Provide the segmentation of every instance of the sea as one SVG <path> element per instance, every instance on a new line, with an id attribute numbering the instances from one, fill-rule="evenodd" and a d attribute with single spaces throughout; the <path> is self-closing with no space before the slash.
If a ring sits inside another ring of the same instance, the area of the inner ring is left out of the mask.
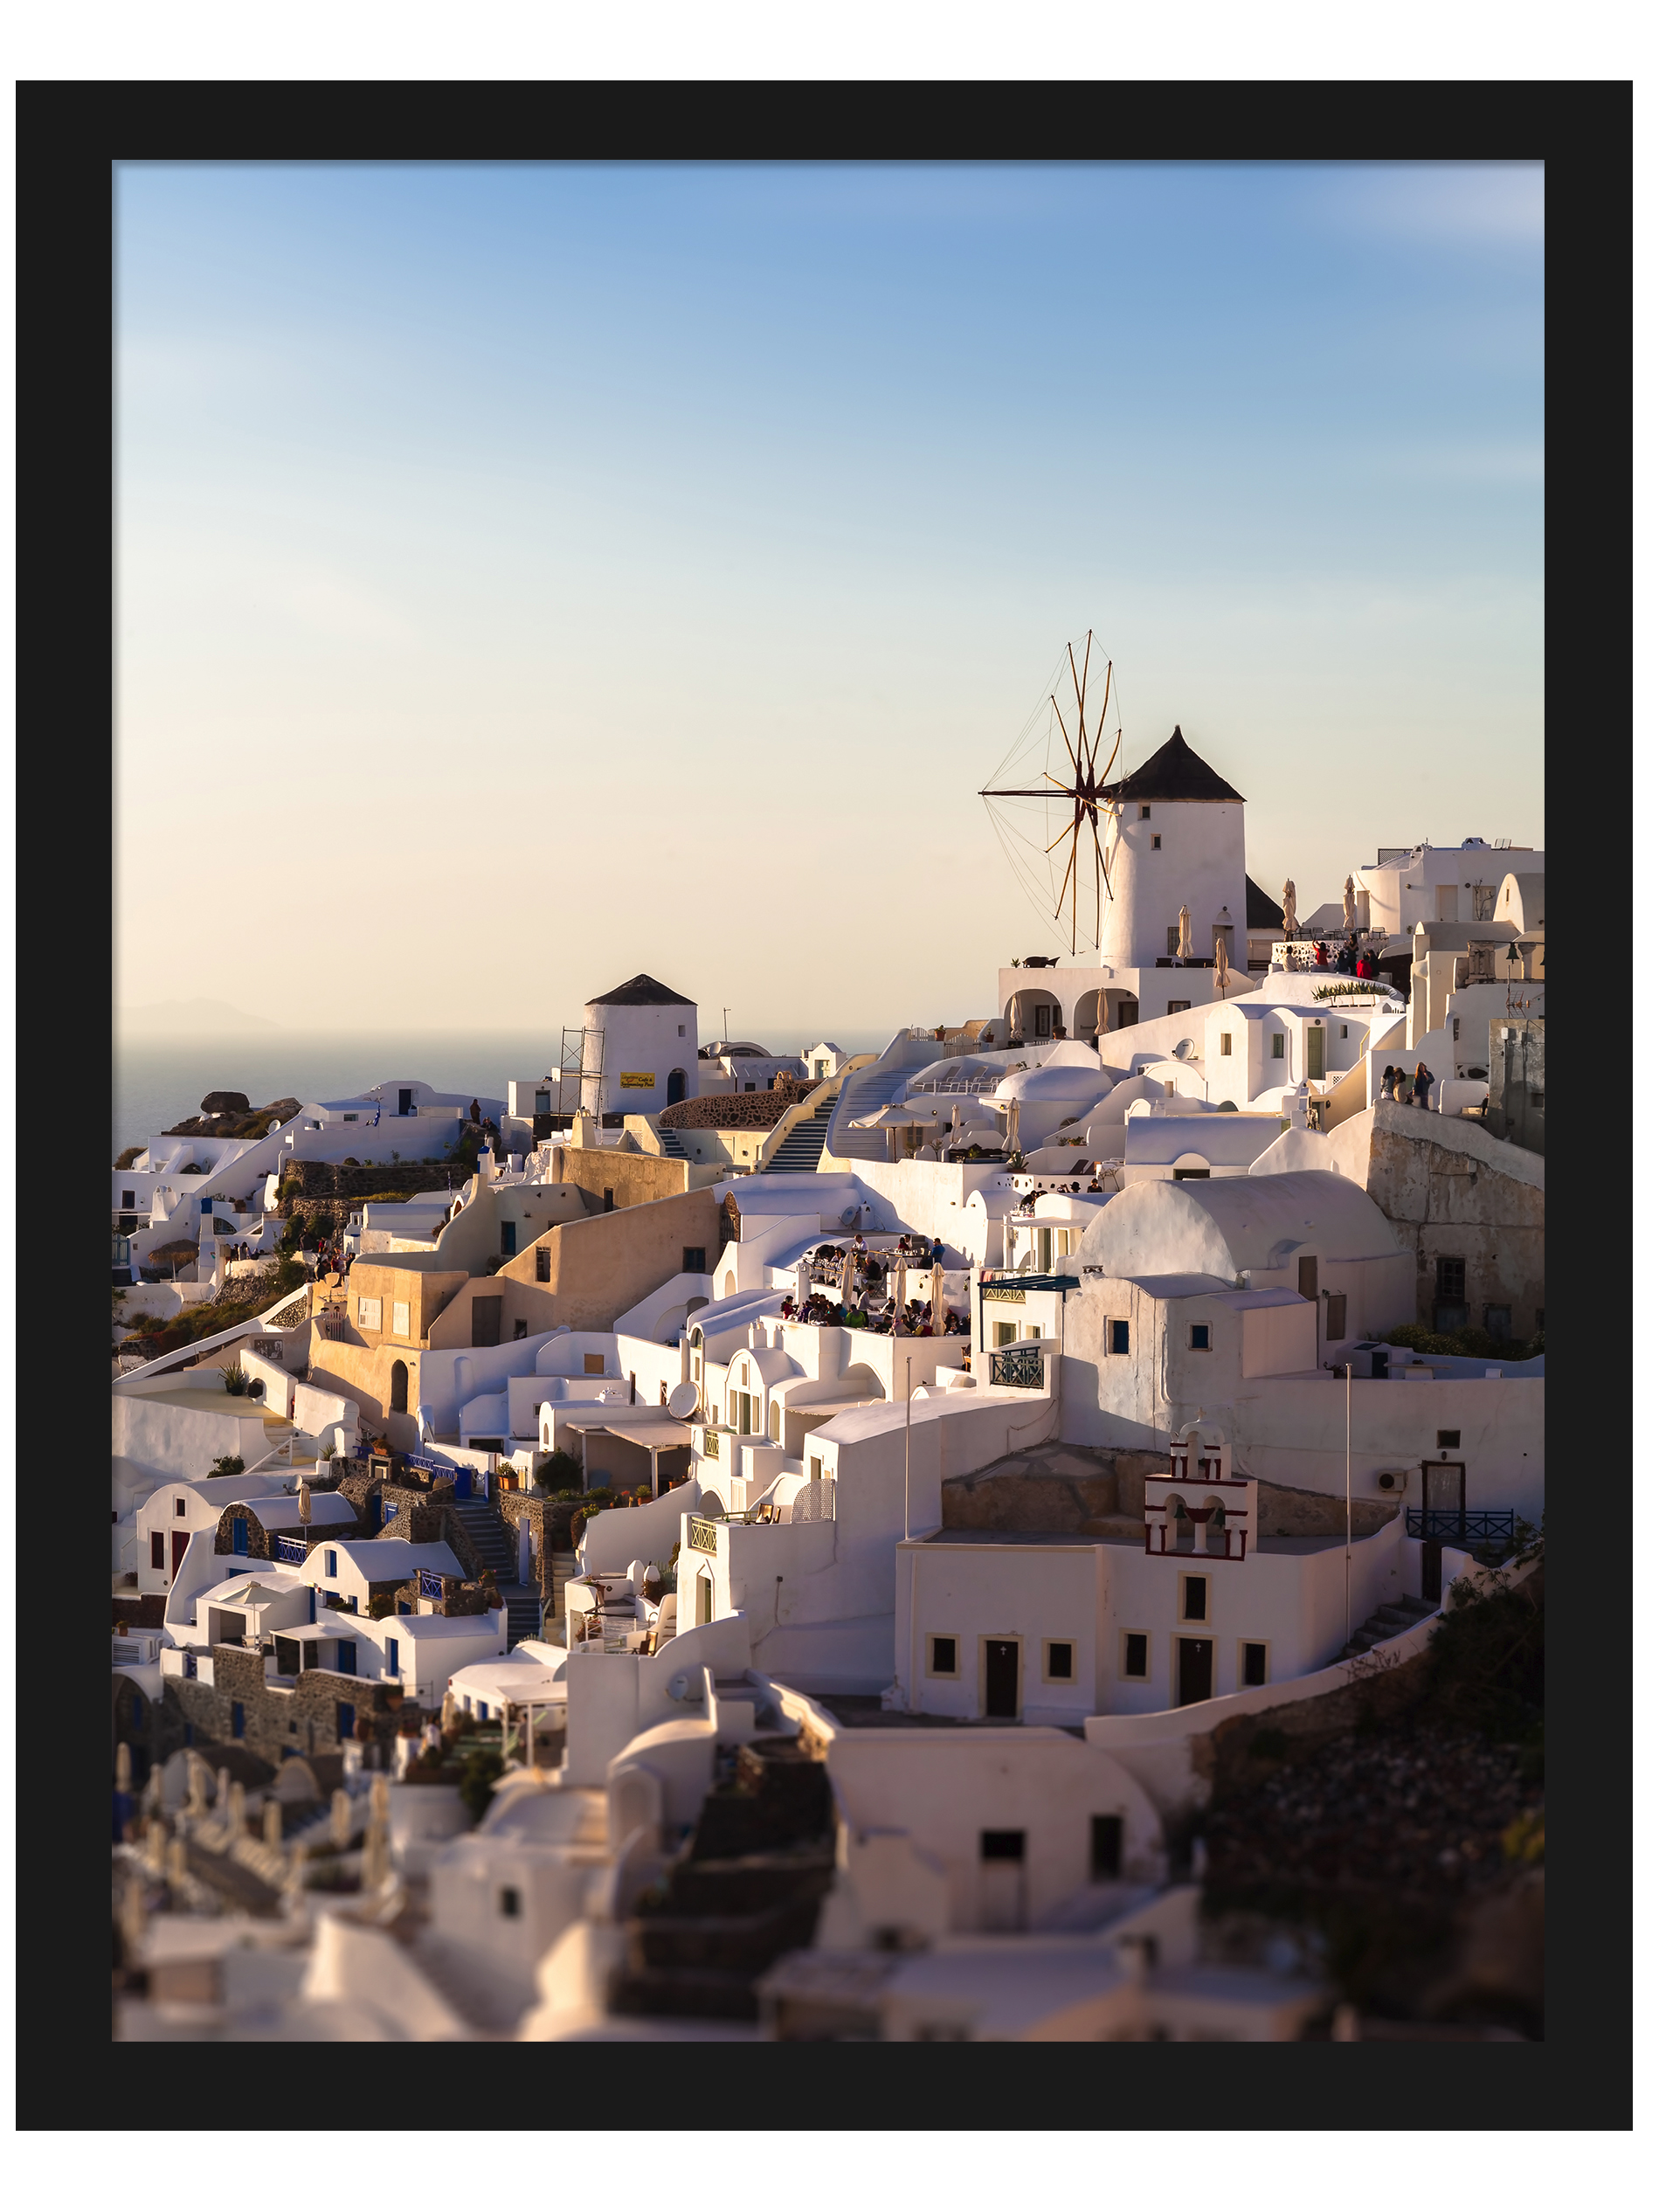
<path id="1" fill-rule="evenodd" d="M 116 1038 L 112 1158 L 199 1113 L 202 1097 L 213 1089 L 241 1092 L 256 1108 L 287 1096 L 314 1102 L 352 1096 L 374 1084 L 397 1080 L 425 1082 L 435 1089 L 503 1098 L 509 1079 L 529 1080 L 547 1071 L 556 1054 L 557 1037 L 541 1030 L 492 1033 L 349 1035 L 259 1031 L 233 1037 Z M 797 1051 L 825 1033 L 798 1025 L 799 1033 L 760 1029 L 751 1038 L 780 1054 Z M 895 1032 L 842 1030 L 829 1033 L 847 1054 L 882 1050 Z"/>

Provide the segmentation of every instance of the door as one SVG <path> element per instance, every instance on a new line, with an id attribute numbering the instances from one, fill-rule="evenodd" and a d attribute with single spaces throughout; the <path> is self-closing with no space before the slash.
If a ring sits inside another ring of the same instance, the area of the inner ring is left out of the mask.
<path id="1" fill-rule="evenodd" d="M 407 1116 L 412 1115 L 415 1111 L 411 1090 L 408 1089 L 400 1089 L 398 1095 L 398 1113 L 400 1116 Z"/>
<path id="2" fill-rule="evenodd" d="M 1315 1023 L 1310 1025 L 1307 1033 L 1307 1075 L 1310 1080 L 1324 1078 L 1325 1071 L 1325 1032 L 1322 1024 Z"/>
<path id="3" fill-rule="evenodd" d="M 457 1501 L 470 1498 L 472 1495 L 473 1470 L 469 1466 L 462 1466 L 456 1470 L 454 1480 L 454 1496 Z"/>
<path id="4" fill-rule="evenodd" d="M 671 1106 L 683 1101 L 685 1097 L 686 1077 L 684 1069 L 675 1068 L 669 1072 L 667 1086 L 667 1103 Z"/>
<path id="5" fill-rule="evenodd" d="M 1436 885 L 1436 920 L 1455 922 L 1458 918 L 1459 886 L 1455 883 Z"/>
<path id="6" fill-rule="evenodd" d="M 1439 1460 L 1422 1462 L 1422 1497 L 1426 1513 L 1425 1538 L 1456 1541 L 1462 1537 L 1466 1504 L 1466 1466 L 1464 1462 Z"/>
<path id="7" fill-rule="evenodd" d="M 499 1296 L 474 1298 L 472 1304 L 472 1343 L 474 1347 L 491 1347 L 500 1344 L 502 1297 Z"/>
<path id="8" fill-rule="evenodd" d="M 1017 1639 L 986 1639 L 985 1645 L 985 1717 L 1017 1719 L 1019 1711 L 1019 1671 L 1020 1648 Z"/>
<path id="9" fill-rule="evenodd" d="M 394 1414 L 406 1414 L 408 1406 L 408 1369 L 404 1361 L 393 1361 L 391 1374 L 391 1393 L 390 1410 Z"/>
<path id="10" fill-rule="evenodd" d="M 1183 1706 L 1209 1699 L 1213 1694 L 1213 1644 L 1210 1638 L 1179 1638 L 1179 1704 Z"/>
<path id="11" fill-rule="evenodd" d="M 1040 1040 L 1051 1038 L 1053 1032 L 1053 1007 L 1047 1004 L 1038 1004 L 1033 1010 L 1034 1036 Z"/>
<path id="12" fill-rule="evenodd" d="M 171 1554 L 171 1578 L 176 1578 L 189 1542 L 189 1532 L 175 1531 L 172 1534 Z M 247 1547 L 245 1522 L 239 1519 L 232 1523 L 233 1531 L 234 1549 L 245 1554 Z"/>
<path id="13" fill-rule="evenodd" d="M 248 1549 L 247 1524 L 245 1518 L 239 1517 L 233 1519 L 232 1525 L 232 1550 L 234 1554 L 246 1556 Z M 175 1534 L 174 1565 L 175 1574 L 181 1555 L 179 1537 Z"/>
<path id="14" fill-rule="evenodd" d="M 1027 1921 L 1024 1873 L 1026 1838 L 1025 1831 L 983 1831 L 981 1835 L 981 1928 L 986 1932 L 1006 1932 L 1022 1930 Z"/>

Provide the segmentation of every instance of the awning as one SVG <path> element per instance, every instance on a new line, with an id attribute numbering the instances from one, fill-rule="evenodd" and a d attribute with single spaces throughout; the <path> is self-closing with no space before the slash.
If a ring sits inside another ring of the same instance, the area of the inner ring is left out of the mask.
<path id="1" fill-rule="evenodd" d="M 688 1448 L 692 1440 L 692 1426 L 665 1418 L 629 1423 L 611 1420 L 572 1419 L 561 1423 L 561 1427 L 584 1434 L 609 1434 L 655 1451 Z"/>

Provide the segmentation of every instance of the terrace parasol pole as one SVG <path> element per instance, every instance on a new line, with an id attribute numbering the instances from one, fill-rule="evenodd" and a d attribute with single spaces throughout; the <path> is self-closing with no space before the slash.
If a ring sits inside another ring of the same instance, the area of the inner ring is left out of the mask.
<path id="1" fill-rule="evenodd" d="M 1352 1634 L 1351 1584 L 1351 1393 L 1352 1369 L 1351 1361 L 1345 1364 L 1345 1446 L 1344 1468 L 1345 1536 L 1344 1573 L 1345 1642 L 1351 1640 Z"/>

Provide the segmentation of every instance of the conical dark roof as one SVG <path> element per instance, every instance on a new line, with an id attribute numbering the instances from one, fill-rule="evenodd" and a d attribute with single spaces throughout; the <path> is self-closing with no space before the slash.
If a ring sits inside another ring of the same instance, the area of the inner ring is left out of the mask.
<path id="1" fill-rule="evenodd" d="M 625 1006 L 695 1005 L 693 1001 L 646 974 L 641 973 L 609 992 L 585 1003 L 596 1006 Z"/>
<path id="2" fill-rule="evenodd" d="M 1250 929 L 1282 927 L 1282 902 L 1275 900 L 1247 874 L 1246 881 L 1247 906 L 1247 927 Z"/>
<path id="3" fill-rule="evenodd" d="M 1242 796 L 1220 777 L 1186 744 L 1179 724 L 1169 741 L 1122 783 L 1111 788 L 1113 798 L 1126 801 L 1213 801 L 1243 803 Z"/>

